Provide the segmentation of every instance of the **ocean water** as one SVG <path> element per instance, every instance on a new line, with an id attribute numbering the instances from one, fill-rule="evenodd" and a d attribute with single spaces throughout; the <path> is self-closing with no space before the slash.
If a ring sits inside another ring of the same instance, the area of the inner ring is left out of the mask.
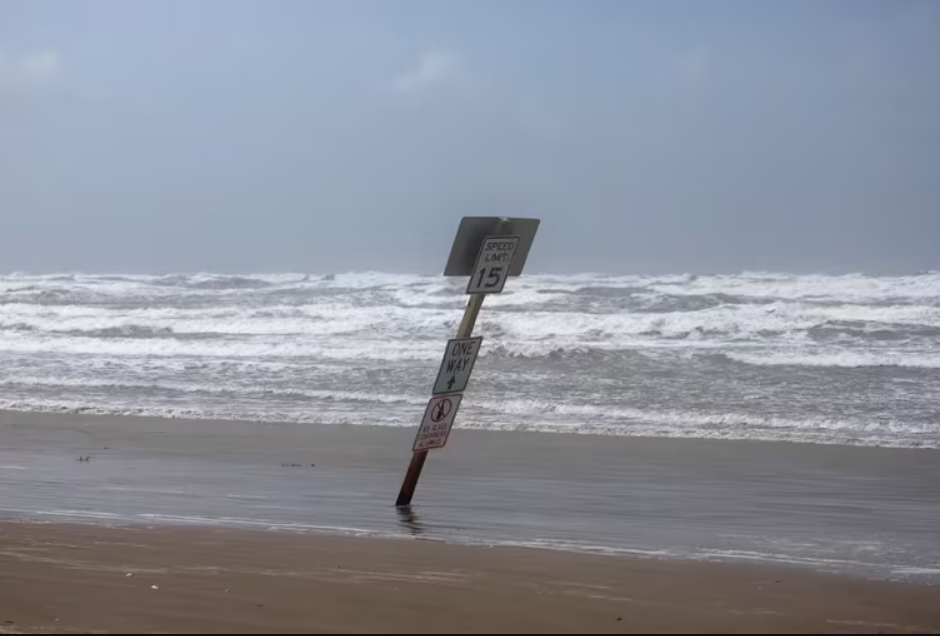
<path id="1" fill-rule="evenodd" d="M 531 275 L 509 281 L 505 294 L 487 299 L 476 331 L 485 341 L 456 424 L 462 428 L 644 437 L 749 440 L 940 449 L 940 272 L 900 277 L 798 275 L 757 273 L 723 276 Z M 416 427 L 434 379 L 446 339 L 453 336 L 466 301 L 464 281 L 440 277 L 365 273 L 322 276 L 297 274 L 232 276 L 10 275 L 0 277 L 0 409 L 15 410 Z"/>

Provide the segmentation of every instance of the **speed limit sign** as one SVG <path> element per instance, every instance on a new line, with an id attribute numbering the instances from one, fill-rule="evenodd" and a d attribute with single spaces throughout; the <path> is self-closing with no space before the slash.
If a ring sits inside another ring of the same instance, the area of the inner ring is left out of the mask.
<path id="1" fill-rule="evenodd" d="M 496 294 L 502 292 L 508 277 L 513 258 L 519 243 L 519 236 L 488 236 L 484 240 L 472 275 L 467 290 L 466 294 Z"/>

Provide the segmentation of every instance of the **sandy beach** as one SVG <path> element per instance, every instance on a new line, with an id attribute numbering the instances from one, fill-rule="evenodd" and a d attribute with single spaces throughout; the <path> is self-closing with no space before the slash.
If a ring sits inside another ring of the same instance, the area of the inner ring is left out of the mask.
<path id="1" fill-rule="evenodd" d="M 160 528 L 109 528 L 87 525 L 6 523 L 0 526 L 0 622 L 6 630 L 43 633 L 184 632 L 296 633 L 509 632 L 730 632 L 923 633 L 940 631 L 940 588 L 873 582 L 769 568 L 640 560 L 542 550 L 456 546 L 432 541 L 356 538 L 206 529 Z"/>
<path id="2" fill-rule="evenodd" d="M 408 456 L 413 429 L 0 412 L 0 619 L 2 630 L 25 632 L 497 632 L 821 632 L 916 633 L 940 631 L 940 588 L 936 587 L 937 465 L 934 452 L 794 445 L 455 431 L 450 447 L 432 456 L 414 508 L 405 515 L 392 506 Z"/>

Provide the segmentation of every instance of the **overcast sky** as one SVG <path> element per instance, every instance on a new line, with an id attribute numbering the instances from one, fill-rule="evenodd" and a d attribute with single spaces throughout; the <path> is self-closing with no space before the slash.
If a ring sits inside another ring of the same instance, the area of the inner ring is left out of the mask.
<path id="1" fill-rule="evenodd" d="M 940 2 L 891 0 L 777 2 L 532 0 L 414 1 L 84 1 L 0 0 L 0 271 L 233 272 L 378 270 L 434 273 L 442 270 L 458 219 L 464 215 L 536 216 L 544 220 L 527 271 L 639 273 L 762 270 L 904 272 L 940 268 Z"/>

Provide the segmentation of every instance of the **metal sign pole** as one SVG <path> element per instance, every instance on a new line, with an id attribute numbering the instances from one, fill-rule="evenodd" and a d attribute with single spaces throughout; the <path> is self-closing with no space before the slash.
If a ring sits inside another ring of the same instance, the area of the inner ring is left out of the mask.
<path id="1" fill-rule="evenodd" d="M 412 500 L 425 463 L 429 452 L 426 450 L 414 452 L 396 503 L 397 508 L 410 506 Z M 471 295 L 466 306 L 464 314 L 457 332 L 456 338 L 467 338 L 471 336 L 486 294 Z"/>

